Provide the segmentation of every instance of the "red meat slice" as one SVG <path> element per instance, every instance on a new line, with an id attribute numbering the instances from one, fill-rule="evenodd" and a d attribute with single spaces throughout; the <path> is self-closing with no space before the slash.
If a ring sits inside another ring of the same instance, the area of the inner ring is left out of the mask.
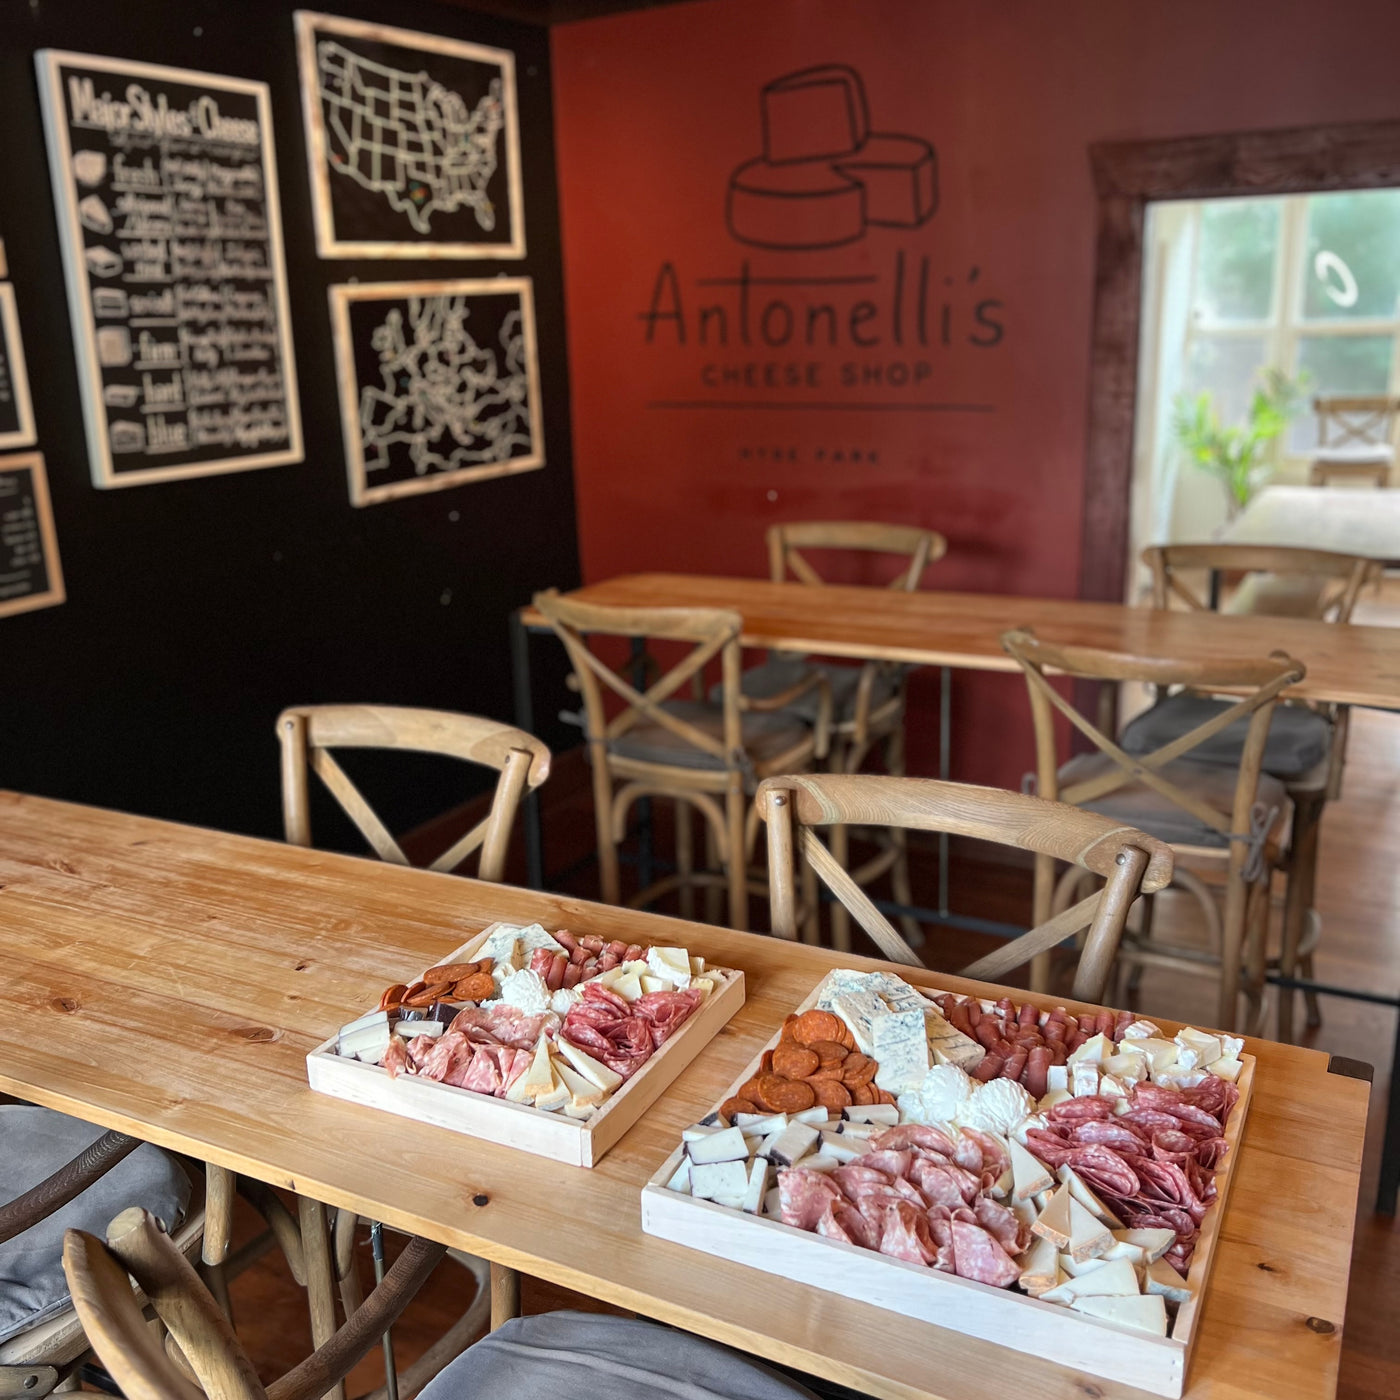
<path id="1" fill-rule="evenodd" d="M 930 1232 L 930 1225 L 925 1215 L 908 1203 L 901 1201 L 886 1208 L 878 1248 L 881 1253 L 916 1264 L 932 1265 L 937 1255 L 937 1247 Z"/>
<path id="2" fill-rule="evenodd" d="M 870 1141 L 873 1149 L 898 1151 L 911 1148 L 921 1148 L 951 1158 L 955 1149 L 953 1141 L 939 1129 L 928 1126 L 915 1124 L 905 1124 L 891 1127 L 871 1137 Z"/>
<path id="3" fill-rule="evenodd" d="M 1019 1277 L 1020 1268 L 996 1240 L 983 1227 L 955 1219 L 951 1225 L 954 1269 L 958 1276 L 1002 1288 L 1007 1287 Z"/>
<path id="4" fill-rule="evenodd" d="M 841 1193 L 825 1174 L 801 1168 L 789 1168 L 778 1173 L 781 1216 L 783 1223 L 806 1230 L 814 1230 L 830 1201 L 841 1199 Z"/>

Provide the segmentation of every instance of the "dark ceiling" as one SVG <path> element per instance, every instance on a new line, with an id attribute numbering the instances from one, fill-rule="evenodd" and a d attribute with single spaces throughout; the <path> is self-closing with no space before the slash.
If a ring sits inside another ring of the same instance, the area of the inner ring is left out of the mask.
<path id="1" fill-rule="evenodd" d="M 648 8 L 667 3 L 678 3 L 678 0 L 447 0 L 448 3 L 513 20 L 544 26 L 593 18 L 625 11 Z"/>

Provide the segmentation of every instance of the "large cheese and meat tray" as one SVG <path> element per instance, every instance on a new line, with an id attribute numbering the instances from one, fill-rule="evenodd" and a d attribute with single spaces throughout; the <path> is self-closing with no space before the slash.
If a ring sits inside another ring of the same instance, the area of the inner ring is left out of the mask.
<path id="1" fill-rule="evenodd" d="M 1234 1037 L 1185 1028 L 1174 1034 L 1123 1011 L 1067 1012 L 915 988 L 893 973 L 830 972 L 710 1114 L 684 1131 L 682 1143 L 642 1191 L 643 1230 L 721 1257 L 1169 1397 L 1180 1397 L 1248 1104 L 1255 1061 Z"/>
<path id="2" fill-rule="evenodd" d="M 628 945 L 591 934 L 498 924 L 489 926 L 413 981 L 386 988 L 377 1008 L 344 1026 L 307 1056 L 309 1082 L 313 1090 L 576 1165 L 593 1167 L 745 1002 L 744 978 L 740 971 L 710 967 L 683 948 Z"/>

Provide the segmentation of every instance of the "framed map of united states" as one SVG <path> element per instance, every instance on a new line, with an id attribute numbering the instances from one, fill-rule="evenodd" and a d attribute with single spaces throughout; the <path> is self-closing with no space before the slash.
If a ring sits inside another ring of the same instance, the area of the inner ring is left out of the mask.
<path id="1" fill-rule="evenodd" d="M 326 258 L 523 258 L 525 247 L 514 59 L 510 51 L 313 12 L 297 11 L 295 19 L 318 252 Z"/>

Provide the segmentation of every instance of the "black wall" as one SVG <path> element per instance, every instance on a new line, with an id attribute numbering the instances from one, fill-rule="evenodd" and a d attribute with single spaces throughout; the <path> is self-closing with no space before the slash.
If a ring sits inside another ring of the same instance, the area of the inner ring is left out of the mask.
<path id="1" fill-rule="evenodd" d="M 312 8 L 506 47 L 516 54 L 528 258 L 520 262 L 320 261 L 315 253 L 290 0 L 0 0 L 0 222 L 16 292 L 41 449 L 47 462 L 68 599 L 61 607 L 0 619 L 0 786 L 250 833 L 281 835 L 274 717 L 285 704 L 347 700 L 429 706 L 511 719 L 507 614 L 540 587 L 578 582 L 547 32 L 423 0 L 341 0 Z M 32 55 L 49 46 L 267 81 L 271 96 L 306 458 L 297 465 L 101 492 L 91 485 Z M 332 282 L 491 275 L 500 270 L 534 278 L 547 460 L 544 470 L 359 509 L 349 505 L 325 289 Z M 457 766 L 363 763 L 357 768 L 392 828 L 402 830 L 463 799 L 472 775 Z M 563 667 L 555 646 L 536 645 L 536 678 L 552 692 Z M 558 728 L 540 725 L 541 737 L 558 744 Z M 317 833 L 340 845 L 340 828 Z"/>

